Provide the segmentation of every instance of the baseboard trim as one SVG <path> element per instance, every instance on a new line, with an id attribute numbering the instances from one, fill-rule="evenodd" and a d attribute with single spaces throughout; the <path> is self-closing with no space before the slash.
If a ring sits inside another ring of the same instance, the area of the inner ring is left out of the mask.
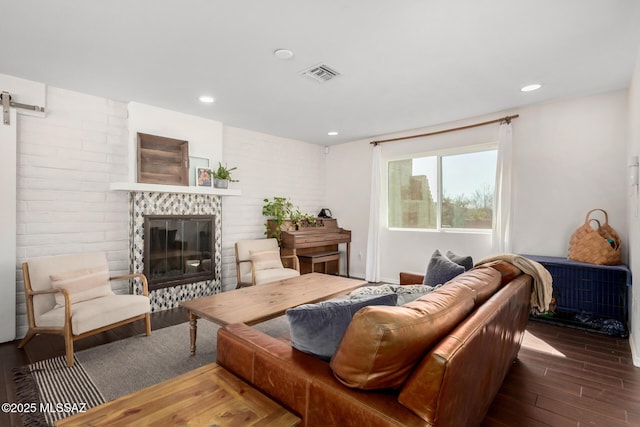
<path id="1" fill-rule="evenodd" d="M 637 348 L 634 342 L 634 335 L 630 333 L 629 339 L 629 343 L 631 351 L 633 365 L 640 368 L 640 355 L 637 350 Z"/>

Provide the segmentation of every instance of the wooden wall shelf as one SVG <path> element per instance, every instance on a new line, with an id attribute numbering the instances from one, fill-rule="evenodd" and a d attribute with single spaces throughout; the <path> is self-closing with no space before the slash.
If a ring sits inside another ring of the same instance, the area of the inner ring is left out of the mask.
<path id="1" fill-rule="evenodd" d="M 180 140 L 142 133 L 137 133 L 137 181 L 141 183 L 187 186 L 189 185 L 189 180 L 188 176 L 189 170 L 188 141 Z"/>

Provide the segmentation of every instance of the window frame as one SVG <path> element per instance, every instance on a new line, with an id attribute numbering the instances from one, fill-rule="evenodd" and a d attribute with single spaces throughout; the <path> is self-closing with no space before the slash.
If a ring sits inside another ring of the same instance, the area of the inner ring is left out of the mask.
<path id="1" fill-rule="evenodd" d="M 498 140 L 491 142 L 439 149 L 421 152 L 407 153 L 390 157 L 383 162 L 383 185 L 381 188 L 383 195 L 382 201 L 384 225 L 389 231 L 410 232 L 445 233 L 476 234 L 492 234 L 492 228 L 442 228 L 442 209 L 443 193 L 442 170 L 442 158 L 447 156 L 476 153 L 488 151 L 498 151 Z M 423 228 L 389 227 L 389 162 L 413 159 L 421 157 L 437 157 L 437 190 L 438 194 L 436 206 L 436 228 Z M 496 196 L 494 182 L 494 201 Z"/>

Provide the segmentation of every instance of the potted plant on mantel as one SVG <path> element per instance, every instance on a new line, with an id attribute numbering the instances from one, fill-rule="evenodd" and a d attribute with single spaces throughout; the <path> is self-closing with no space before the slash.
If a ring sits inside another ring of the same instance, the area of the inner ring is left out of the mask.
<path id="1" fill-rule="evenodd" d="M 236 170 L 238 167 L 228 168 L 225 166 L 227 165 L 223 166 L 220 161 L 218 168 L 209 172 L 214 179 L 214 187 L 217 188 L 224 189 L 228 188 L 228 182 L 240 182 L 231 178 L 231 171 Z"/>
<path id="2" fill-rule="evenodd" d="M 304 227 L 317 226 L 317 220 L 315 215 L 301 213 L 298 207 L 295 207 L 289 199 L 284 197 L 274 197 L 272 200 L 268 199 L 263 200 L 264 204 L 262 210 L 262 215 L 268 218 L 265 224 L 265 235 L 269 238 L 276 238 L 281 244 L 281 232 L 297 230 Z"/>

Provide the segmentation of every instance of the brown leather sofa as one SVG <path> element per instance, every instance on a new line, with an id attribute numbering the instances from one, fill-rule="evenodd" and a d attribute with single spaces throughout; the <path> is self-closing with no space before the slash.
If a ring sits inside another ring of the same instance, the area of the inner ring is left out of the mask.
<path id="1" fill-rule="evenodd" d="M 430 349 L 420 355 L 416 364 L 407 368 L 407 378 L 392 388 L 368 390 L 346 386 L 354 377 L 349 370 L 353 368 L 347 361 L 353 354 L 370 348 L 351 330 L 357 317 L 369 308 L 382 317 L 398 312 L 405 315 L 425 312 L 423 297 L 402 307 L 362 308 L 355 316 L 330 364 L 315 357 L 292 348 L 286 340 L 273 338 L 243 324 L 229 325 L 219 330 L 217 357 L 220 364 L 300 416 L 304 426 L 469 426 L 480 425 L 519 350 L 528 317 L 532 279 L 510 264 L 498 261 L 469 270 L 426 296 L 435 294 L 437 304 L 448 300 L 452 306 L 472 294 L 470 313 L 441 335 Z M 366 378 L 363 384 L 370 380 L 376 381 L 378 372 Z M 394 364 L 384 362 L 381 371 Z M 411 350 L 401 350 L 402 358 Z M 382 347 L 390 344 L 383 338 Z M 445 309 L 444 316 L 450 316 Z"/>

